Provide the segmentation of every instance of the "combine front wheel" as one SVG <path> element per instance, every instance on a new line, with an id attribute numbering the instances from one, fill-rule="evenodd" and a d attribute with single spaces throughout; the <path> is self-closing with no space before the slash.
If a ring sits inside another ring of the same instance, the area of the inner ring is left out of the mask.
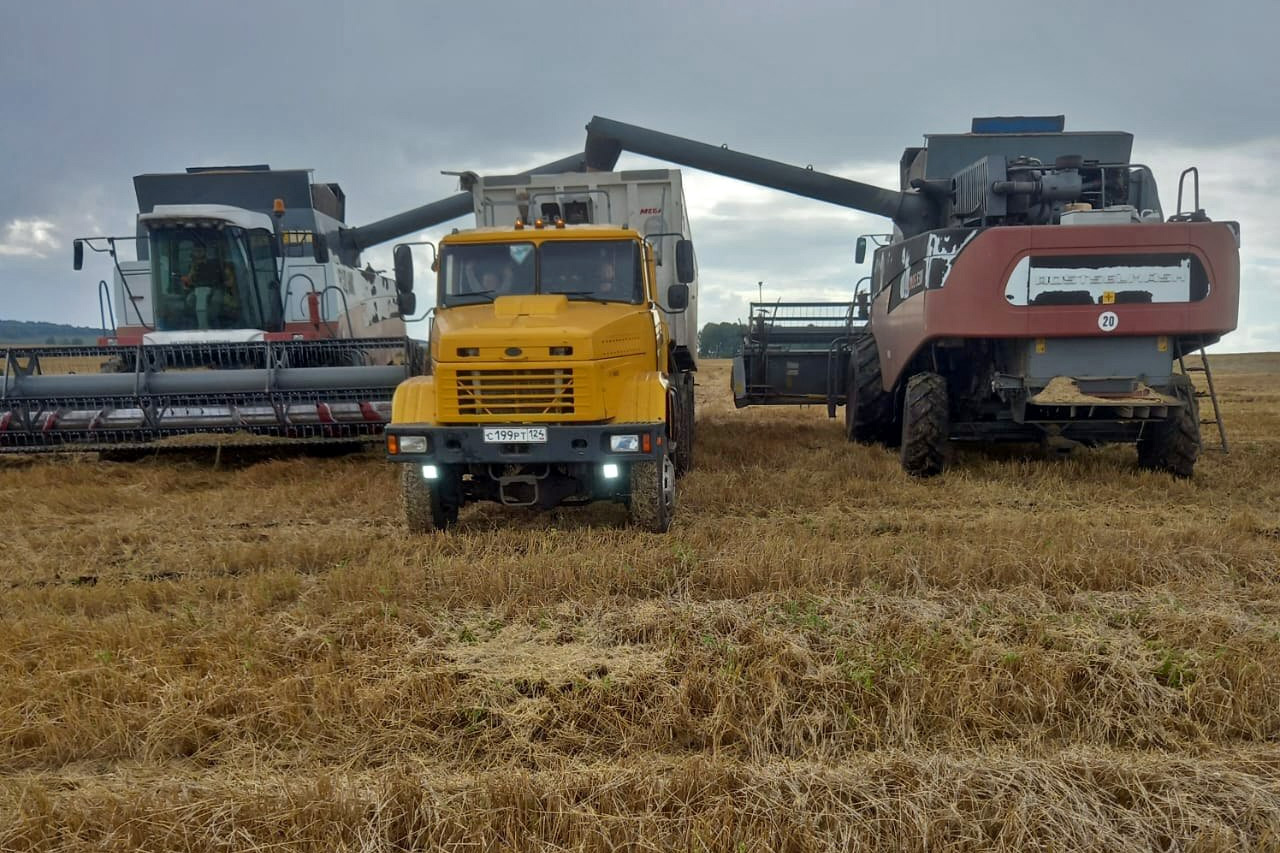
<path id="1" fill-rule="evenodd" d="M 456 501 L 445 502 L 442 497 L 444 487 L 442 482 L 430 483 L 422 477 L 417 465 L 407 464 L 402 466 L 402 492 L 405 517 L 409 532 L 416 534 L 428 533 L 434 530 L 446 530 L 457 522 L 459 510 Z"/>
<path id="2" fill-rule="evenodd" d="M 892 443 L 893 423 L 893 396 L 883 389 L 879 355 L 874 338 L 867 333 L 855 339 L 851 355 L 845 415 L 846 436 L 848 440 L 865 443 L 877 442 Z"/>
<path id="3" fill-rule="evenodd" d="M 669 529 L 675 509 L 675 467 L 670 455 L 664 455 L 660 461 L 635 462 L 631 465 L 629 506 L 632 523 L 651 532 L 664 533 Z"/>
<path id="4" fill-rule="evenodd" d="M 1187 377 L 1175 377 L 1175 394 L 1184 402 L 1167 419 L 1144 430 L 1137 443 L 1139 466 L 1145 469 L 1166 471 L 1178 477 L 1191 477 L 1201 448 L 1200 422 L 1198 406 L 1193 387 Z"/>
<path id="5" fill-rule="evenodd" d="M 949 425 L 949 401 L 946 379 L 933 371 L 913 375 L 907 382 L 903 410 L 901 449 L 901 465 L 906 472 L 916 477 L 928 477 L 940 474 L 944 471 L 950 454 Z"/>

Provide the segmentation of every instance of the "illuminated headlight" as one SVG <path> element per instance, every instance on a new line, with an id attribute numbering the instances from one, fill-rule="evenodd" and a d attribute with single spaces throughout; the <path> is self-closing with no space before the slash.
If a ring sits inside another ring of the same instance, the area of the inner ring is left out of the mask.
<path id="1" fill-rule="evenodd" d="M 614 463 L 605 463 L 602 467 L 602 473 L 604 478 L 609 479 L 616 479 L 619 475 L 619 466 Z"/>
<path id="2" fill-rule="evenodd" d="M 613 452 L 636 452 L 640 450 L 640 439 L 639 435 L 630 434 L 632 435 L 616 435 L 610 436 L 610 450 Z"/>
<path id="3" fill-rule="evenodd" d="M 425 480 L 437 480 L 439 477 L 439 468 L 435 465 L 428 464 L 422 466 L 422 475 Z"/>
<path id="4" fill-rule="evenodd" d="M 426 453 L 428 449 L 428 438 L 424 436 L 400 435 L 399 437 L 399 453 L 410 454 Z"/>

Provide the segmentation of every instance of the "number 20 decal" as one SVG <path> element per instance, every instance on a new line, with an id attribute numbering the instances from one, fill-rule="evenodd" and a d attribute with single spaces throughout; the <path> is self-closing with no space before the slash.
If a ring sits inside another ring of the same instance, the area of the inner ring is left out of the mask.
<path id="1" fill-rule="evenodd" d="M 1098 318 L 1098 325 L 1101 330 L 1105 332 L 1110 332 L 1115 330 L 1118 325 L 1118 315 L 1112 311 L 1105 311 L 1100 314 Z"/>

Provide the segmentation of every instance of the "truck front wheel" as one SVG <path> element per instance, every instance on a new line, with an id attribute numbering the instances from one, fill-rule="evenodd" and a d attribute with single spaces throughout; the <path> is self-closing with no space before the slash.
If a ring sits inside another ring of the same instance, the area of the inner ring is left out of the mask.
<path id="1" fill-rule="evenodd" d="M 900 450 L 902 467 L 909 474 L 919 477 L 936 476 L 944 471 L 950 455 L 949 397 L 945 377 L 933 372 L 923 372 L 910 377 L 906 385 L 903 409 L 901 445 Z"/>
<path id="2" fill-rule="evenodd" d="M 629 504 L 631 520 L 634 525 L 652 532 L 663 533 L 668 532 L 675 509 L 675 467 L 670 455 L 664 454 L 660 461 L 648 461 L 632 463 L 630 473 L 630 491 Z"/>
<path id="3" fill-rule="evenodd" d="M 446 530 L 457 522 L 459 511 L 457 499 L 444 500 L 446 485 L 444 479 L 430 483 L 422 477 L 418 466 L 411 464 L 402 465 L 402 477 L 401 481 L 404 512 L 408 530 L 414 534 L 428 533 L 434 530 Z"/>

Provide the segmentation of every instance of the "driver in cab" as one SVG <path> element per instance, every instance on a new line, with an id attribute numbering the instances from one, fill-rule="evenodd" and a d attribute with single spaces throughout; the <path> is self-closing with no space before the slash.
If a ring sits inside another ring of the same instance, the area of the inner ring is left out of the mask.
<path id="1" fill-rule="evenodd" d="M 217 258 L 209 256 L 205 246 L 198 244 L 192 247 L 191 265 L 188 273 L 180 278 L 189 304 L 193 304 L 200 299 L 199 288 L 208 288 L 209 306 L 215 314 L 230 318 L 239 314 L 239 302 L 234 268 L 231 263 L 221 261 Z"/>

